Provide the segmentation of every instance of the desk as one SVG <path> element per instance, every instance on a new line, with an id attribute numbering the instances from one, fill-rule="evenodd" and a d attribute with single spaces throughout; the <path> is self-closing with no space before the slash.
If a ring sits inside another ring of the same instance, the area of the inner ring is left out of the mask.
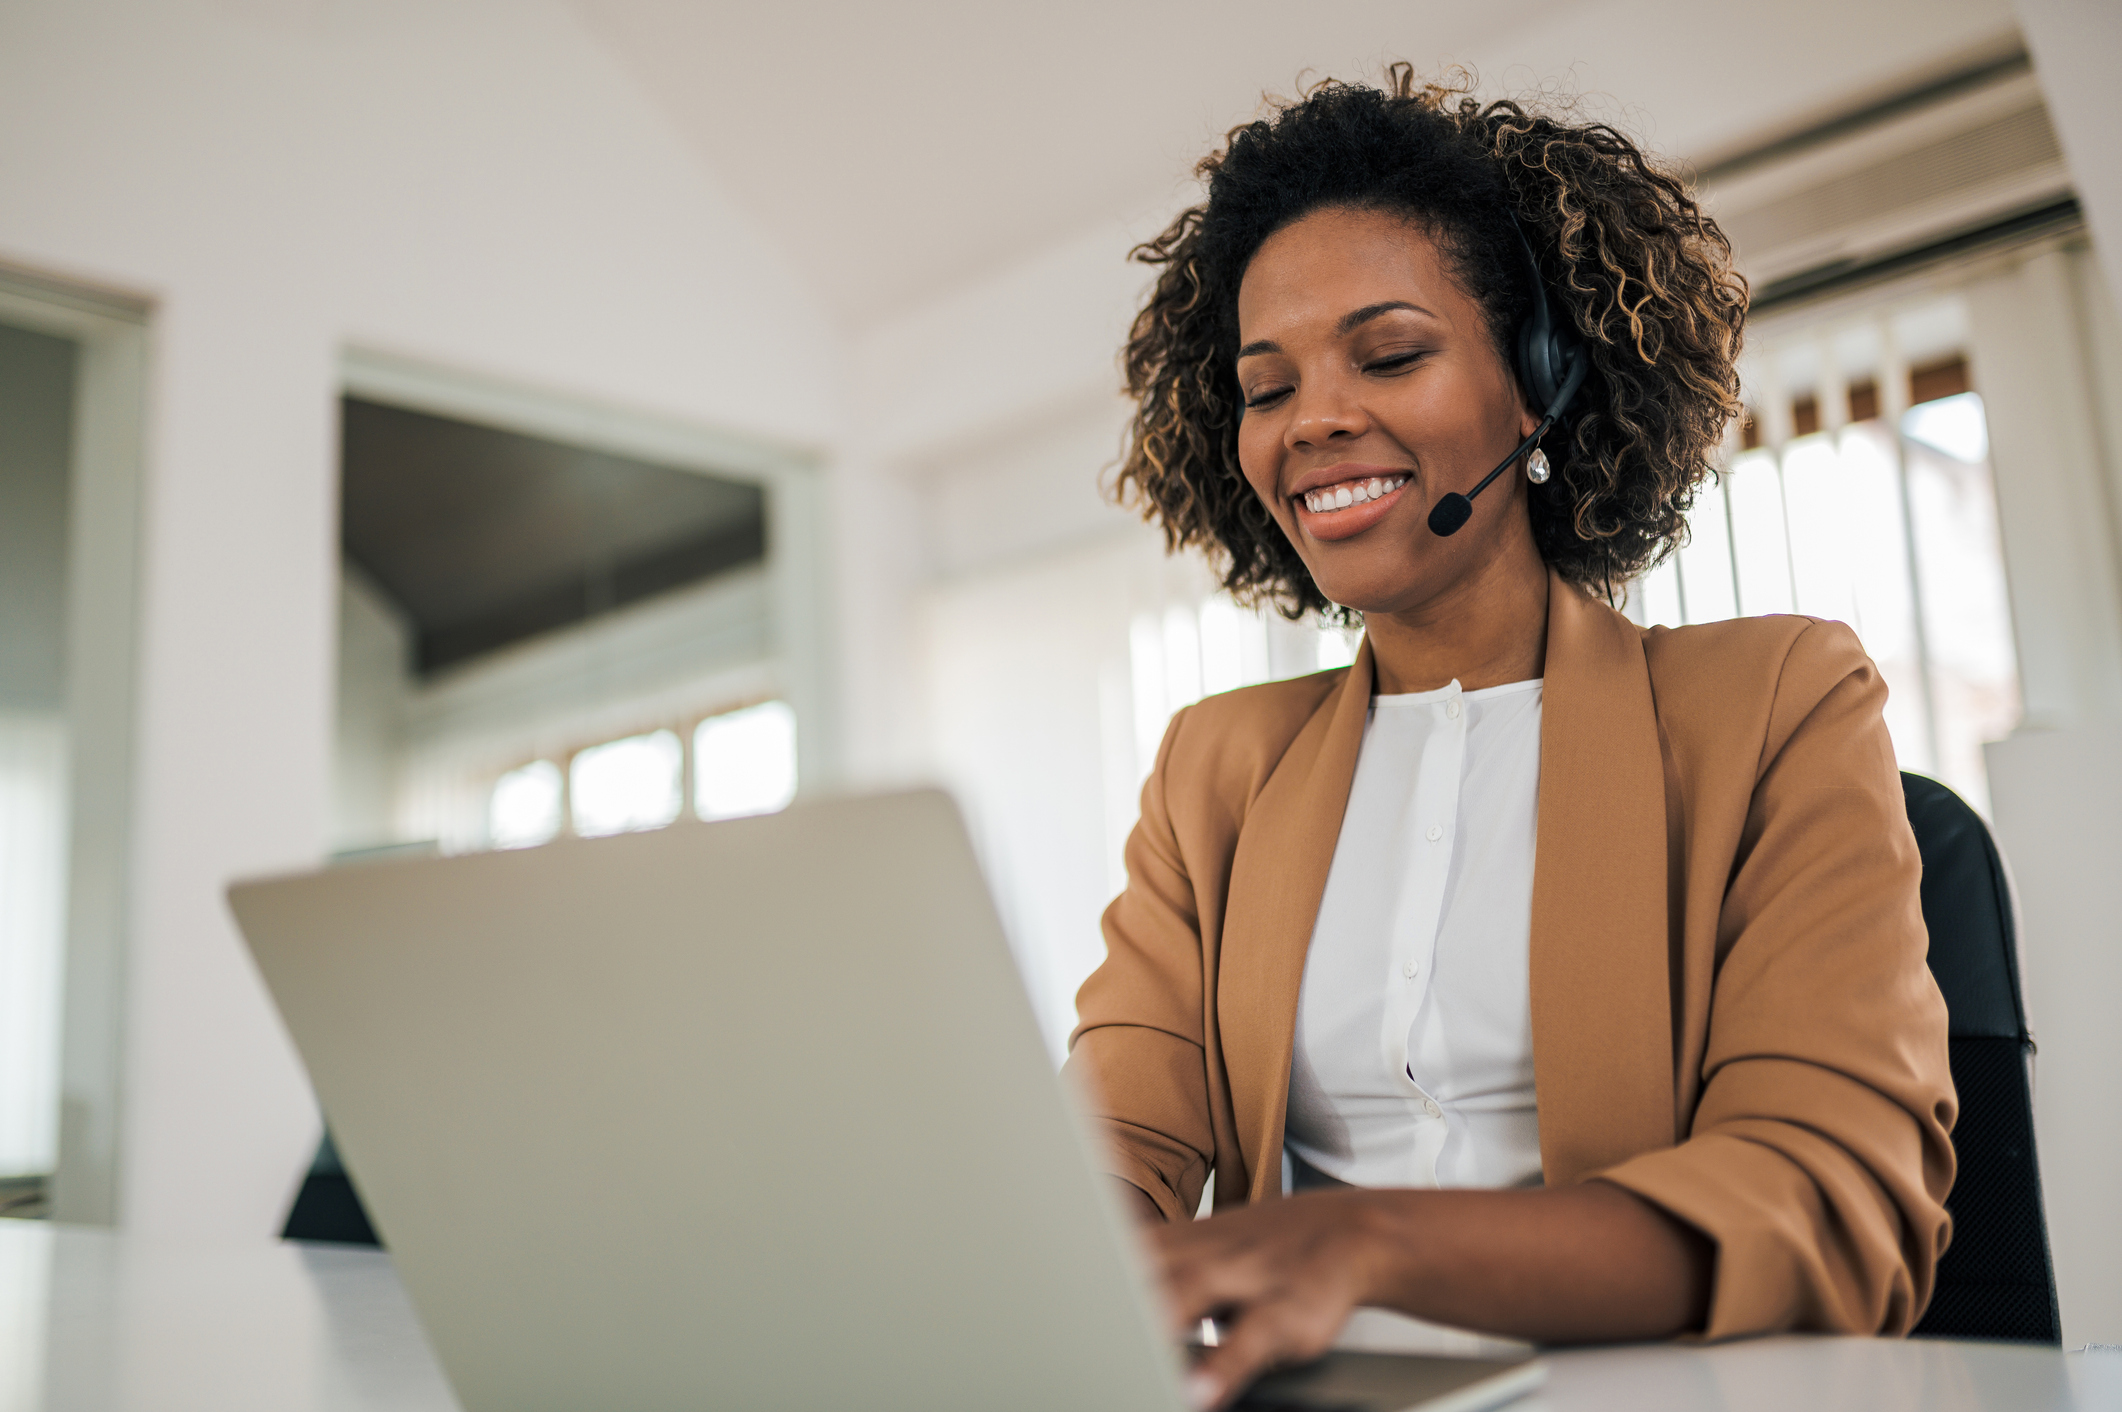
<path id="1" fill-rule="evenodd" d="M 206 1246 L 166 1244 L 95 1230 L 0 1219 L 0 1412 L 454 1412 L 457 1408 L 386 1256 L 373 1251 L 271 1242 Z M 1514 1405 L 1513 1412 L 1932 1412 L 2044 1412 L 2048 1409 L 2122 1409 L 2122 1353 L 2063 1354 L 2013 1346 L 1830 1338 L 1773 1338 L 1703 1348 L 1640 1346 L 1555 1353 L 1546 1390 Z"/>

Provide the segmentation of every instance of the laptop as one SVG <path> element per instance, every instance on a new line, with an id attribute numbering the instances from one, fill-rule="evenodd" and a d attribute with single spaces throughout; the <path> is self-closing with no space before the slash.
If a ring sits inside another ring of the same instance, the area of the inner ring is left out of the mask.
<path id="1" fill-rule="evenodd" d="M 1183 1353 L 1164 1340 L 1129 1231 L 1045 1051 L 959 813 L 945 794 L 924 791 L 801 804 L 772 816 L 451 858 L 376 863 L 232 886 L 230 904 L 314 1083 L 336 1144 L 466 1412 L 828 1407 L 1180 1412 Z M 1468 1412 L 1505 1402 L 1539 1381 L 1538 1361 L 1341 1355 L 1263 1382 L 1258 1406 Z"/>

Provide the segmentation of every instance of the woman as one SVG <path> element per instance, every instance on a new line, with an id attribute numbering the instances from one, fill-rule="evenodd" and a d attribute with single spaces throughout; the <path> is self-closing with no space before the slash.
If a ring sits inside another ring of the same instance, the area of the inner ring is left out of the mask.
<path id="1" fill-rule="evenodd" d="M 1905 1333 L 1928 1300 L 1953 1169 L 1944 1005 L 1927 973 L 1917 871 L 1875 669 L 1845 626 L 1789 616 L 1644 632 L 1607 605 L 1617 588 L 1670 551 L 1732 414 L 1745 294 L 1724 238 L 1675 181 L 1618 133 L 1416 84 L 1400 65 L 1388 91 L 1330 83 L 1244 129 L 1202 167 L 1209 195 L 1138 254 L 1162 270 L 1126 351 L 1137 416 L 1121 480 L 1176 545 L 1207 547 L 1233 593 L 1301 611 L 1360 613 L 1366 637 L 1352 668 L 1211 697 L 1175 716 L 1145 789 L 1124 892 L 1106 913 L 1107 960 L 1082 989 L 1070 1064 L 1096 1098 L 1116 1174 L 1150 1232 L 1176 1326 L 1218 1315 L 1228 1331 L 1196 1371 L 1202 1403 L 1223 1402 L 1266 1366 L 1316 1355 L 1358 1304 L 1546 1342 L 1805 1329 Z M 1190 1221 L 1213 1174 L 1215 1218 Z"/>

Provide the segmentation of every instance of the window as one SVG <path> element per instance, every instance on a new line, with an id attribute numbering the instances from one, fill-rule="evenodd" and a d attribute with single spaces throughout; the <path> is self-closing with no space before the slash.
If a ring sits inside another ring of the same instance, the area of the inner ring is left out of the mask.
<path id="1" fill-rule="evenodd" d="M 496 849 L 530 846 L 548 841 L 559 834 L 563 820 L 563 796 L 561 771 L 552 761 L 538 760 L 504 774 L 494 785 L 489 802 L 489 839 Z"/>
<path id="2" fill-rule="evenodd" d="M 1630 610 L 1640 621 L 1678 626 L 1749 614 L 1794 612 L 1846 622 L 1856 631 L 1889 686 L 1886 720 L 1901 767 L 1938 777 L 1986 813 L 1987 779 L 1981 745 L 2007 735 L 2019 718 L 2018 680 L 1982 403 L 1954 340 L 1965 318 L 1949 297 L 1770 342 L 1752 361 L 1748 392 L 1757 402 L 1740 446 L 1717 482 L 1704 486 L 1690 518 L 1691 542 L 1632 590 Z M 1896 367 L 1889 354 L 1914 342 L 1948 345 Z"/>
<path id="3" fill-rule="evenodd" d="M 571 763 L 569 778 L 572 823 L 578 836 L 593 837 L 628 831 L 663 827 L 675 820 L 682 808 L 683 749 L 677 734 L 667 729 L 613 741 L 578 752 Z"/>
<path id="4" fill-rule="evenodd" d="M 502 773 L 487 789 L 485 843 L 492 848 L 521 848 L 545 843 L 565 833 L 593 837 L 667 826 L 684 812 L 687 779 L 690 774 L 693 807 L 699 818 L 710 821 L 775 812 L 790 804 L 797 789 L 796 718 L 786 701 L 773 700 L 700 719 L 688 728 L 662 728 L 596 744 L 558 757 L 535 760 Z"/>
<path id="5" fill-rule="evenodd" d="M 790 804 L 797 786 L 796 725 L 793 710 L 783 701 L 771 701 L 701 721 L 692 736 L 695 768 L 694 807 L 701 820 L 715 820 L 775 812 Z"/>

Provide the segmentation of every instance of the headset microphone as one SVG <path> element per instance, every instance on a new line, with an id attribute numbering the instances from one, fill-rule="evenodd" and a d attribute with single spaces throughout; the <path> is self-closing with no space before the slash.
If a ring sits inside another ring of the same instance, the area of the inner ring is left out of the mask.
<path id="1" fill-rule="evenodd" d="M 1579 358 L 1571 369 L 1567 379 L 1536 429 L 1468 493 L 1451 492 L 1440 499 L 1429 513 L 1428 524 L 1433 533 L 1441 537 L 1452 535 L 1467 522 L 1472 513 L 1472 498 L 1479 494 L 1505 470 L 1530 451 L 1553 426 L 1562 411 L 1584 381 L 1587 360 Z"/>
<path id="2" fill-rule="evenodd" d="M 1546 400 L 1545 415 L 1535 430 L 1468 493 L 1452 492 L 1440 498 L 1427 517 L 1430 530 L 1440 538 L 1455 534 L 1472 516 L 1471 500 L 1535 446 L 1566 410 L 1587 377 L 1590 358 L 1572 330 L 1553 322 L 1539 266 L 1514 212 L 1510 217 L 1532 277 L 1533 309 L 1518 335 L 1517 368 L 1521 385 L 1535 400 Z"/>

